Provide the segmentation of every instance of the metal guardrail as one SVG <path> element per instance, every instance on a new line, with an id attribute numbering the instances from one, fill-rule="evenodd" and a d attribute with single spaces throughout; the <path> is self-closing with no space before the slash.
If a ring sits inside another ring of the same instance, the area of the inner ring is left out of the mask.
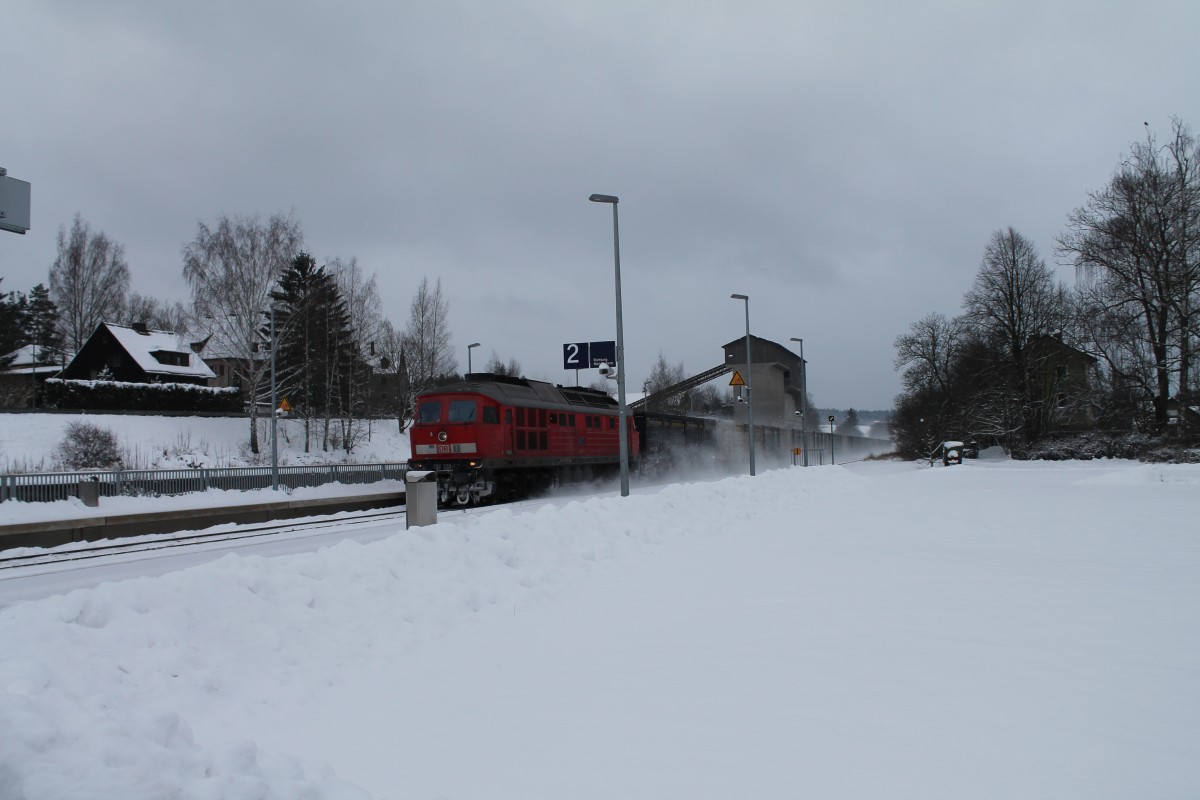
<path id="1" fill-rule="evenodd" d="M 97 481 L 100 497 L 178 495 L 215 489 L 234 490 L 266 489 L 272 487 L 272 471 L 270 466 L 255 467 L 62 472 L 56 473 L 0 474 L 0 501 L 48 502 L 77 497 L 81 481 Z M 304 466 L 282 466 L 278 468 L 280 485 L 289 489 L 318 486 L 330 483 L 367 484 L 389 479 L 403 481 L 408 462 L 364 464 L 335 464 Z"/>

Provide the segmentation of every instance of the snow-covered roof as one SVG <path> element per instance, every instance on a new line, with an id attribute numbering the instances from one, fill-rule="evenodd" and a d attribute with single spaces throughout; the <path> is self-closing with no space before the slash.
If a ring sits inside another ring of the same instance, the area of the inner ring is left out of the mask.
<path id="1" fill-rule="evenodd" d="M 103 324 L 145 373 L 215 379 L 216 375 L 182 337 L 174 332 L 148 329 L 144 334 L 130 327 L 108 323 Z"/>
<path id="2" fill-rule="evenodd" d="M 16 355 L 8 367 L 2 370 L 6 374 L 55 374 L 61 370 L 61 365 L 54 363 L 38 363 L 37 358 L 45 354 L 45 348 L 40 348 L 35 345 L 26 345 L 7 355 Z"/>

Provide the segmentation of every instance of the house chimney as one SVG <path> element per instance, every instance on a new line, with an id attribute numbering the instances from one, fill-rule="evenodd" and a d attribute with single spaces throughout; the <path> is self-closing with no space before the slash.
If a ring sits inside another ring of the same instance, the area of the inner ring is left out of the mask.
<path id="1" fill-rule="evenodd" d="M 147 325 L 144 321 L 132 323 L 131 327 L 137 334 L 149 336 L 149 330 Z"/>

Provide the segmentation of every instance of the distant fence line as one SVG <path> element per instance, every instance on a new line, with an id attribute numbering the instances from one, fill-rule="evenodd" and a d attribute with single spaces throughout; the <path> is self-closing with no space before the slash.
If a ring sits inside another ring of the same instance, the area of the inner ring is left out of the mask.
<path id="1" fill-rule="evenodd" d="M 178 495 L 215 489 L 240 491 L 272 488 L 272 468 L 268 466 L 153 470 L 88 471 L 21 474 L 0 474 L 0 501 L 49 502 L 77 497 L 81 481 L 95 481 L 101 497 Z M 293 489 L 334 483 L 351 484 L 367 484 L 385 480 L 404 480 L 408 462 L 364 464 L 330 464 L 303 466 L 279 466 L 279 486 Z"/>

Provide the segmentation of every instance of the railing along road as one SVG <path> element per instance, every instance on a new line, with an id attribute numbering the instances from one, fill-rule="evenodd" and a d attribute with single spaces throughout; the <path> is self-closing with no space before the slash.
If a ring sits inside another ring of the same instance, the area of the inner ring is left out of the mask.
<path id="1" fill-rule="evenodd" d="M 19 474 L 0 474 L 0 501 L 48 502 L 77 497 L 81 481 L 97 481 L 100 497 L 177 495 L 216 489 L 245 491 L 272 487 L 272 470 L 269 465 L 257 467 L 204 468 L 188 469 L 91 471 Z M 282 466 L 278 468 L 280 486 L 289 489 L 318 486 L 330 483 L 367 484 L 385 480 L 404 480 L 408 462 L 365 464 L 336 464 L 301 466 Z"/>

